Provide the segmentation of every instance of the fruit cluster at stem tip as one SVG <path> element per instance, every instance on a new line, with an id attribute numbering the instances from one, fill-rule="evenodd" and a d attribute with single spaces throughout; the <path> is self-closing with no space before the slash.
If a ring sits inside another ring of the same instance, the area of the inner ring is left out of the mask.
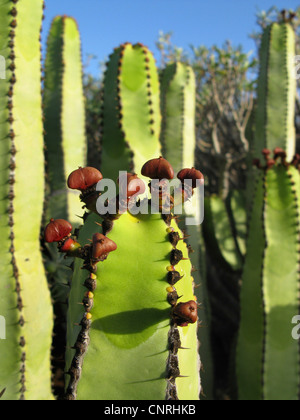
<path id="1" fill-rule="evenodd" d="M 107 233 L 112 229 L 114 221 L 121 217 L 122 213 L 118 206 L 115 214 L 109 214 L 102 216 L 103 220 L 101 225 L 103 233 L 95 233 L 91 239 L 90 244 L 82 246 L 77 242 L 77 238 L 72 235 L 72 226 L 68 221 L 61 219 L 51 219 L 44 232 L 44 240 L 49 243 L 57 242 L 59 251 L 70 257 L 76 257 L 84 260 L 83 268 L 91 272 L 90 281 L 87 285 L 89 293 L 93 293 L 96 287 L 93 281 L 93 276 L 97 270 L 97 264 L 106 260 L 110 253 L 117 250 L 117 244 L 107 237 Z M 85 203 L 85 207 L 92 212 L 96 212 L 96 202 L 101 194 L 96 188 L 98 182 L 103 179 L 102 173 L 94 167 L 80 167 L 69 175 L 67 183 L 69 188 L 81 191 L 80 199 Z M 146 162 L 141 171 L 143 176 L 159 181 L 159 208 L 162 212 L 166 202 L 173 208 L 174 200 L 170 192 L 166 193 L 164 182 L 174 178 L 174 171 L 171 165 L 166 159 L 160 157 Z M 198 321 L 197 310 L 197 303 L 193 301 L 172 305 L 172 318 L 175 324 L 183 327 Z M 178 173 L 177 178 L 181 181 L 183 198 L 186 202 L 193 194 L 193 190 L 198 186 L 197 180 L 203 182 L 204 177 L 201 172 L 193 168 L 185 168 Z M 133 197 L 145 193 L 145 183 L 134 173 L 127 173 L 126 200 L 126 209 L 130 212 L 130 201 Z M 182 255 L 178 256 L 175 251 L 172 254 L 171 264 L 168 275 L 168 280 L 171 288 L 181 279 L 180 275 L 176 276 L 175 265 L 182 259 Z M 179 240 L 184 240 L 171 227 L 168 229 L 170 242 L 176 247 Z M 88 305 L 87 317 L 91 318 L 90 311 L 92 305 Z M 190 180 L 188 190 L 185 185 L 185 180 Z M 116 198 L 116 203 L 119 203 L 119 193 Z M 120 186 L 120 179 L 116 181 Z M 87 300 L 92 299 L 87 295 Z"/>
<path id="2" fill-rule="evenodd" d="M 271 150 L 270 150 L 266 148 L 262 150 L 262 154 L 264 158 L 265 162 L 264 166 L 258 158 L 257 158 L 253 160 L 253 165 L 259 169 L 267 170 L 270 169 L 280 162 L 281 164 L 287 168 L 291 165 L 295 167 L 299 170 L 300 170 L 300 155 L 296 154 L 291 162 L 287 162 L 287 154 L 282 148 L 276 147 L 273 152 L 273 157 Z"/>

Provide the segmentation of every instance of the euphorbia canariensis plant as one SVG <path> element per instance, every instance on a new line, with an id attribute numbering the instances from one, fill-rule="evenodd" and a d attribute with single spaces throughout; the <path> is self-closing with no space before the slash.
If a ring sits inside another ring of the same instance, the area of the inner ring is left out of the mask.
<path id="1" fill-rule="evenodd" d="M 0 400 L 53 400 L 51 385 L 51 348 L 53 325 L 53 309 L 41 252 L 40 239 L 40 222 L 43 216 L 45 192 L 45 163 L 43 137 L 41 76 L 41 46 L 40 37 L 43 14 L 43 0 L 0 0 L 0 61 L 1 65 L 0 90 L 0 166 L 1 170 L 0 193 L 0 316 Z"/>
<path id="2" fill-rule="evenodd" d="M 108 60 L 104 74 L 100 127 L 101 131 L 101 170 L 108 179 L 117 179 L 120 170 L 140 174 L 140 170 L 144 162 L 160 154 L 160 147 L 159 140 L 161 120 L 160 107 L 160 89 L 158 69 L 153 55 L 145 45 L 139 44 L 133 45 L 127 42 L 114 49 Z"/>
<path id="3" fill-rule="evenodd" d="M 67 400 L 82 399 L 198 399 L 200 390 L 197 333 L 198 307 L 194 294 L 191 263 L 188 257 L 189 253 L 173 214 L 151 214 L 151 198 L 146 201 L 149 208 L 148 214 L 131 214 L 129 205 L 127 212 L 99 215 L 93 212 L 84 217 L 84 226 L 79 230 L 78 243 L 82 245 L 78 250 L 69 301 L 66 365 L 67 378 L 66 396 Z M 174 173 L 170 164 L 161 157 L 145 165 L 148 176 L 160 179 L 173 178 Z M 97 172 L 80 168 L 79 172 L 73 172 L 69 178 L 69 185 L 79 188 L 84 196 L 86 189 L 92 189 L 92 195 L 99 175 L 87 182 L 86 174 Z M 46 238 L 65 241 L 65 236 L 71 238 L 71 228 L 69 224 L 52 220 L 45 231 Z M 128 173 L 126 179 L 125 192 L 126 202 L 145 192 L 145 184 L 133 173 Z M 120 291 L 117 299 L 113 297 L 116 290 Z M 145 357 L 151 353 L 151 358 Z"/>
<path id="4" fill-rule="evenodd" d="M 51 217 L 58 219 L 63 218 L 69 221 L 78 228 L 79 220 L 77 216 L 81 214 L 81 207 L 77 195 L 65 188 L 67 177 L 73 168 L 86 165 L 86 152 L 87 146 L 86 129 L 85 102 L 83 82 L 83 69 L 81 53 L 81 45 L 79 29 L 76 20 L 68 16 L 64 15 L 54 17 L 49 32 L 47 40 L 47 49 L 44 62 L 44 91 L 43 100 L 46 155 L 47 161 L 46 169 L 48 177 L 48 191 L 46 203 L 46 220 Z"/>
<path id="5" fill-rule="evenodd" d="M 248 220 L 249 225 L 247 243 L 247 249 L 241 284 L 240 307 L 240 323 L 236 355 L 236 373 L 238 388 L 238 397 L 242 400 L 298 400 L 300 379 L 299 370 L 299 341 L 293 337 L 291 324 L 295 315 L 299 313 L 299 242 L 300 220 L 300 189 L 299 156 L 295 155 L 296 143 L 295 117 L 296 81 L 291 58 L 295 56 L 295 33 L 291 24 L 285 20 L 279 23 L 273 23 L 265 28 L 261 42 L 259 75 L 254 137 L 252 146 L 255 160 L 251 178 L 253 191 L 251 209 Z"/>
<path id="6" fill-rule="evenodd" d="M 160 139 L 162 148 L 162 156 L 169 161 L 173 168 L 175 173 L 180 173 L 182 168 L 192 168 L 196 163 L 196 92 L 196 76 L 192 66 L 177 61 L 168 63 L 161 72 L 160 82 L 162 119 Z M 201 316 L 203 323 L 208 328 L 201 328 L 198 333 L 201 344 L 201 358 L 204 368 L 202 374 L 203 391 L 207 399 L 213 399 L 213 380 L 212 351 L 210 347 L 210 340 L 211 332 L 209 326 L 211 316 L 209 307 L 208 292 L 206 288 L 206 277 L 204 250 L 201 227 L 201 219 L 199 199 L 203 191 L 198 189 L 197 193 L 191 189 L 187 180 L 182 189 L 178 188 L 178 193 L 175 197 L 174 204 L 176 210 L 178 205 L 182 212 L 182 202 L 187 203 L 184 207 L 184 213 L 186 217 L 197 221 L 197 225 L 181 222 L 180 226 L 189 236 L 188 243 L 194 252 L 190 254 L 191 263 L 201 269 L 194 272 L 195 283 L 200 285 L 196 290 L 196 295 L 203 305 Z M 198 261 L 202 261 L 200 268 Z"/>

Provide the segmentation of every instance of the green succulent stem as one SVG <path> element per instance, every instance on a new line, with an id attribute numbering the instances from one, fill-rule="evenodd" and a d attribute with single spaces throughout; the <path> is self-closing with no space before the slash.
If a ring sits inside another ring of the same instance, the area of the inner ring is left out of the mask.
<path id="1" fill-rule="evenodd" d="M 6 340 L 0 340 L 0 387 L 5 389 L 2 395 L 3 400 L 45 400 L 52 399 L 50 357 L 51 339 L 53 319 L 51 302 L 40 250 L 40 224 L 42 219 L 44 195 L 44 165 L 41 78 L 41 56 L 39 40 L 43 13 L 43 0 L 30 0 L 26 2 L 0 1 L 1 54 L 4 54 L 6 62 L 6 79 L 0 81 L 1 97 L 0 111 L 1 115 L 0 131 L 1 165 L 1 203 L 0 207 L 1 235 L 0 258 L 2 263 L 0 278 L 1 287 L 0 304 L 0 312 L 6 321 Z"/>
<path id="2" fill-rule="evenodd" d="M 189 168 L 194 166 L 195 162 L 196 137 L 195 128 L 195 112 L 196 106 L 195 91 L 196 87 L 195 74 L 191 67 L 180 62 L 176 62 L 168 65 L 161 74 L 161 98 L 162 120 L 161 141 L 164 157 L 171 162 L 175 172 L 177 173 L 183 168 Z"/>
<path id="3" fill-rule="evenodd" d="M 167 281 L 168 269 L 171 264 L 171 256 L 174 249 L 168 238 L 169 225 L 158 215 L 133 216 L 128 212 L 114 222 L 114 226 L 108 237 L 119 245 L 117 250 L 110 254 L 105 262 L 99 263 L 96 274 L 81 269 L 82 263 L 76 262 L 70 297 L 68 324 L 68 345 L 66 366 L 70 376 L 67 388 L 67 399 L 89 400 L 94 399 L 104 400 L 125 399 L 147 400 L 156 399 L 198 399 L 200 391 L 199 368 L 199 358 L 197 348 L 197 324 L 191 324 L 187 327 L 176 327 L 171 320 L 172 306 L 169 302 L 185 302 L 194 299 L 193 283 L 191 277 L 191 267 L 186 246 L 182 241 L 176 248 L 182 252 L 183 259 L 175 267 L 183 277 L 176 284 L 174 291 L 169 290 L 170 286 Z M 80 232 L 79 240 L 83 246 L 96 231 L 101 232 L 100 217 L 94 214 L 89 216 Z M 93 290 L 92 306 L 90 310 L 81 304 L 88 288 Z M 175 231 L 182 235 L 174 221 L 170 223 Z M 86 317 L 87 312 L 93 316 L 90 324 Z M 134 238 L 129 245 L 128 237 Z"/>
<path id="4" fill-rule="evenodd" d="M 237 351 L 237 374 L 240 399 L 298 400 L 299 378 L 299 352 L 297 340 L 292 337 L 292 330 L 291 323 L 293 318 L 299 311 L 298 293 L 299 287 L 299 272 L 298 268 L 299 254 L 299 214 L 298 199 L 300 191 L 298 170 L 291 166 L 288 169 L 281 164 L 260 174 L 253 204 L 247 247 L 247 253 L 242 282 L 241 301 L 241 321 Z M 277 246 L 284 242 L 284 247 Z M 282 365 L 282 359 L 287 362 Z"/>
<path id="5" fill-rule="evenodd" d="M 239 398 L 243 400 L 299 400 L 299 344 L 292 336 L 292 320 L 299 311 L 299 210 L 300 184 L 299 165 L 294 157 L 295 149 L 295 128 L 294 124 L 296 88 L 293 64 L 295 53 L 295 33 L 290 23 L 285 21 L 280 23 L 273 23 L 264 30 L 260 50 L 260 70 L 253 153 L 253 157 L 258 158 L 265 154 L 264 162 L 256 163 L 257 168 L 252 169 L 252 177 L 248 191 L 254 191 L 250 219 L 240 299 L 241 309 L 241 316 L 236 355 L 236 367 Z"/>
<path id="6" fill-rule="evenodd" d="M 195 167 L 196 135 L 196 125 L 195 121 L 196 107 L 196 81 L 195 74 L 191 66 L 177 62 L 168 64 L 160 75 L 161 89 L 161 104 L 162 122 L 160 139 L 163 155 L 173 166 L 176 175 L 181 169 Z M 200 192 L 196 189 L 196 193 L 185 208 L 184 217 L 193 218 L 196 224 L 187 226 L 181 221 L 180 226 L 188 237 L 186 241 L 190 246 L 190 258 L 196 270 L 193 275 L 197 287 L 195 292 L 204 309 L 200 312 L 203 326 L 198 333 L 201 345 L 200 349 L 201 361 L 204 367 L 202 374 L 203 396 L 212 400 L 212 367 L 209 330 L 210 311 L 204 271 L 204 244 L 201 238 L 202 233 L 200 209 Z"/>
<path id="7" fill-rule="evenodd" d="M 74 224 L 80 225 L 78 216 L 82 215 L 82 209 L 76 192 L 67 189 L 66 182 L 68 176 L 75 167 L 85 167 L 86 158 L 85 109 L 83 90 L 81 51 L 81 42 L 77 23 L 73 18 L 65 16 L 58 16 L 53 20 L 50 30 L 47 43 L 47 53 L 45 61 L 45 81 L 44 102 L 45 124 L 45 138 L 47 162 L 47 169 L 49 181 L 47 207 L 47 217 L 63 218 Z"/>
<path id="8" fill-rule="evenodd" d="M 120 170 L 131 172 L 135 172 L 140 175 L 140 170 L 146 161 L 161 155 L 159 140 L 161 117 L 159 105 L 159 99 L 160 91 L 158 74 L 153 55 L 146 47 L 141 44 L 134 45 L 126 43 L 115 49 L 108 61 L 104 79 L 102 113 L 102 138 L 101 171 L 106 174 L 107 178 L 117 180 Z"/>
<path id="9" fill-rule="evenodd" d="M 279 147 L 286 151 L 288 162 L 293 159 L 295 152 L 295 138 L 294 119 L 296 92 L 296 79 L 294 74 L 295 40 L 295 33 L 293 28 L 290 23 L 273 23 L 266 28 L 263 33 L 260 51 L 260 73 L 258 81 L 258 99 L 255 117 L 255 133 L 252 152 L 254 158 L 260 158 L 262 149 L 266 148 L 272 151 L 277 147 Z"/>

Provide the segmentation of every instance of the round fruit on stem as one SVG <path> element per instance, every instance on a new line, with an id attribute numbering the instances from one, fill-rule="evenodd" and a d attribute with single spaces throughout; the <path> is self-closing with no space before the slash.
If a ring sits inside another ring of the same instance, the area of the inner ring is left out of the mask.
<path id="1" fill-rule="evenodd" d="M 160 158 L 152 159 L 145 163 L 141 171 L 142 175 L 149 178 L 154 179 L 160 180 L 164 179 L 168 179 L 170 180 L 174 178 L 174 171 L 171 165 L 167 160 L 162 157 L 158 157 Z"/>
<path id="2" fill-rule="evenodd" d="M 186 326 L 189 324 L 193 324 L 198 321 L 197 309 L 198 307 L 196 302 L 192 300 L 184 303 L 180 303 L 175 306 L 172 312 L 173 318 L 176 324 L 181 327 Z"/>
<path id="3" fill-rule="evenodd" d="M 63 253 L 66 253 L 66 255 L 76 257 L 82 257 L 81 252 L 81 245 L 73 239 L 71 238 L 72 226 L 69 222 L 63 219 L 51 219 L 49 224 L 45 228 L 44 236 L 45 242 L 50 243 L 58 242 L 58 250 Z"/>
<path id="4" fill-rule="evenodd" d="M 80 167 L 80 168 L 74 171 L 69 175 L 67 183 L 69 188 L 72 189 L 80 190 L 82 192 L 95 185 L 104 178 L 100 171 L 95 168 L 91 167 L 86 167 L 84 168 Z"/>
<path id="5" fill-rule="evenodd" d="M 66 253 L 71 256 L 72 255 L 74 255 L 80 248 L 81 250 L 81 245 L 77 242 L 71 238 L 67 238 L 62 244 L 61 248 L 60 246 L 60 251 Z"/>
<path id="6" fill-rule="evenodd" d="M 117 247 L 116 243 L 104 235 L 99 233 L 95 233 L 93 236 L 92 245 L 92 259 L 93 263 L 97 263 L 98 262 L 103 261 L 107 258 L 109 253 L 114 251 L 118 248 Z"/>
<path id="7" fill-rule="evenodd" d="M 183 169 L 177 174 L 177 178 L 181 181 L 184 186 L 185 182 L 186 181 L 191 181 L 193 189 L 197 187 L 199 182 L 202 183 L 204 182 L 204 177 L 202 173 L 198 170 L 197 171 L 194 167 L 190 169 L 188 168 Z"/>
<path id="8" fill-rule="evenodd" d="M 85 203 L 85 207 L 92 212 L 97 213 L 96 204 L 97 200 L 101 194 L 96 191 L 96 187 L 99 181 L 103 180 L 103 176 L 100 171 L 95 168 L 91 167 L 87 167 L 83 168 L 80 168 L 72 172 L 69 176 L 67 183 L 69 188 L 81 191 L 80 199 Z"/>
<path id="9" fill-rule="evenodd" d="M 67 221 L 62 219 L 51 219 L 49 224 L 46 227 L 44 233 L 44 237 L 45 241 L 49 243 L 58 242 L 62 241 L 62 240 L 70 235 L 73 229 L 72 225 Z"/>

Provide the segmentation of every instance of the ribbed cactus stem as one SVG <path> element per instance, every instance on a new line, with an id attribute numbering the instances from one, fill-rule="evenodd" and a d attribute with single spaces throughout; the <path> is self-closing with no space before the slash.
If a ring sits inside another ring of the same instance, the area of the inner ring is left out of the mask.
<path id="1" fill-rule="evenodd" d="M 167 65 L 161 76 L 161 91 L 162 125 L 162 129 L 160 138 L 165 158 L 171 162 L 176 173 L 183 167 L 188 168 L 194 166 L 195 158 L 196 139 L 195 116 L 196 103 L 195 94 L 195 73 L 191 67 L 179 62 Z"/>
<path id="2" fill-rule="evenodd" d="M 47 169 L 49 180 L 49 188 L 47 214 L 56 218 L 60 217 L 69 219 L 72 223 L 79 224 L 78 216 L 81 216 L 82 212 L 78 196 L 74 191 L 67 191 L 66 186 L 67 176 L 74 167 L 84 166 L 86 162 L 85 108 L 83 92 L 83 84 L 80 35 L 76 21 L 72 18 L 65 16 L 57 16 L 52 23 L 48 38 L 45 65 L 45 90 L 44 95 L 45 117 L 45 136 L 47 164 Z"/>
<path id="3" fill-rule="evenodd" d="M 182 168 L 193 168 L 195 164 L 196 140 L 196 81 L 195 74 L 191 66 L 177 62 L 167 65 L 161 74 L 161 100 L 162 126 L 160 138 L 163 155 L 172 164 L 176 174 Z M 199 301 L 203 304 L 203 309 L 201 316 L 204 328 L 200 329 L 199 333 L 201 361 L 204 367 L 202 376 L 203 392 L 208 398 L 212 398 L 212 370 L 209 332 L 208 328 L 209 324 L 208 316 L 209 310 L 209 305 L 204 276 L 203 244 L 200 239 L 202 218 L 201 209 L 201 193 L 204 200 L 204 193 L 197 189 L 194 195 L 185 206 L 184 217 L 194 220 L 188 226 L 183 219 L 179 227 L 185 231 L 190 249 L 190 258 L 195 270 L 193 276 L 197 287 L 195 292 Z"/>
<path id="4" fill-rule="evenodd" d="M 192 268 L 189 261 L 178 262 L 175 269 L 184 277 L 173 287 L 169 285 L 167 279 L 171 264 L 175 264 L 172 245 L 166 240 L 168 227 L 159 215 L 136 218 L 128 214 L 123 216 L 115 222 L 113 230 L 109 234 L 109 238 L 118 244 L 118 249 L 102 263 L 94 275 L 76 266 L 70 298 L 68 345 L 78 350 L 68 350 L 67 364 L 71 377 L 67 391 L 67 399 L 140 399 L 198 399 L 200 390 L 199 386 L 196 324 L 185 327 L 170 326 L 171 304 L 193 300 L 194 296 L 190 274 Z M 81 232 L 79 239 L 84 245 L 92 232 L 102 230 L 94 223 L 101 220 L 96 216 L 90 216 Z M 78 303 L 84 302 L 87 290 L 93 290 L 92 310 Z M 187 259 L 188 253 L 185 244 L 181 243 L 177 247 Z M 92 323 L 86 328 L 86 315 L 89 310 L 92 316 Z M 127 238 L 130 233 L 135 239 L 129 247 Z M 134 256 L 138 254 L 138 264 Z"/>
<path id="5" fill-rule="evenodd" d="M 286 151 L 288 162 L 293 159 L 295 152 L 294 107 L 295 109 L 296 87 L 296 81 L 294 72 L 295 42 L 295 35 L 294 30 L 290 23 L 274 23 L 268 26 L 264 31 L 262 38 L 260 52 L 260 73 L 258 83 L 258 99 L 255 120 L 255 135 L 252 153 L 254 158 L 260 158 L 262 149 L 266 148 L 273 151 L 275 147 L 279 147 Z"/>
<path id="6" fill-rule="evenodd" d="M 241 317 L 236 356 L 236 367 L 239 397 L 243 400 L 298 400 L 300 380 L 299 363 L 299 344 L 292 336 L 292 319 L 299 311 L 299 288 L 300 284 L 299 269 L 299 204 L 300 190 L 299 157 L 295 155 L 295 111 L 296 81 L 294 76 L 295 34 L 290 22 L 285 19 L 280 23 L 273 23 L 264 30 L 260 49 L 260 73 L 258 85 L 258 97 L 253 154 L 254 162 L 253 176 L 249 183 L 255 185 L 248 232 L 247 249 L 243 273 L 240 301 L 241 305 Z"/>
<path id="7" fill-rule="evenodd" d="M 300 282 L 299 273 L 299 207 L 300 185 L 299 169 L 291 165 L 276 164 L 259 175 L 253 206 L 247 245 L 247 253 L 242 282 L 241 301 L 241 321 L 237 351 L 237 374 L 240 399 L 293 400 L 298 400 L 300 379 L 299 364 L 299 344 L 292 336 L 292 319 L 299 311 L 299 304 L 298 295 Z M 281 248 L 280 243 L 286 244 Z"/>
<path id="8" fill-rule="evenodd" d="M 119 175 L 119 170 L 138 173 L 144 162 L 150 159 L 160 155 L 160 148 L 159 139 L 161 119 L 159 101 L 159 85 L 158 74 L 153 55 L 144 45 L 126 43 L 115 49 L 108 61 L 104 79 L 102 113 L 102 141 L 101 170 L 106 173 L 108 178 L 116 180 Z"/>
<path id="9" fill-rule="evenodd" d="M 299 156 L 295 155 L 295 105 L 296 83 L 294 75 L 295 35 L 291 24 L 284 18 L 284 22 L 271 24 L 264 31 L 262 39 L 260 57 L 260 74 L 258 86 L 258 102 L 256 114 L 256 125 L 254 145 L 254 165 L 252 182 L 256 183 L 249 226 L 246 255 L 241 288 L 241 317 L 236 358 L 239 399 L 298 400 L 300 380 L 299 363 L 299 343 L 292 336 L 292 320 L 299 311 L 299 288 L 300 284 L 299 269 L 299 203 L 300 191 Z"/>
<path id="10" fill-rule="evenodd" d="M 6 79 L 0 81 L 2 94 L 0 107 L 1 117 L 0 129 L 1 133 L 1 203 L 0 207 L 1 233 L 0 258 L 2 262 L 0 280 L 1 285 L 0 312 L 6 321 L 6 340 L 0 340 L 0 379 L 2 399 L 13 400 L 41 400 L 52 399 L 51 386 L 50 354 L 52 326 L 52 308 L 40 250 L 40 226 L 43 212 L 44 190 L 44 164 L 41 84 L 41 54 L 39 41 L 43 11 L 43 0 L 30 0 L 26 2 L 0 1 L 1 54 L 6 58 Z"/>
<path id="11" fill-rule="evenodd" d="M 192 268 L 183 234 L 178 227 L 173 214 L 162 215 L 162 205 L 158 214 L 151 214 L 151 203 L 146 202 L 148 214 L 130 214 L 130 198 L 127 198 L 129 212 L 108 214 L 102 218 L 97 214 L 88 215 L 77 239 L 81 245 L 81 260 L 76 261 L 69 302 L 66 365 L 67 379 L 66 398 L 70 400 L 109 399 L 163 400 L 198 399 L 200 391 L 199 364 L 197 333 L 197 306 L 192 276 Z M 172 179 L 174 172 L 167 160 L 160 158 L 149 161 L 142 169 L 142 174 L 151 178 L 167 173 Z M 82 188 L 80 169 L 69 177 L 69 185 Z M 85 167 L 84 176 L 92 181 L 94 175 Z M 89 198 L 91 186 L 82 192 L 83 199 Z M 171 197 L 161 193 L 162 203 Z M 109 229 L 105 229 L 109 219 Z M 62 225 L 68 227 L 67 221 Z M 66 235 L 63 228 L 62 236 Z"/>

